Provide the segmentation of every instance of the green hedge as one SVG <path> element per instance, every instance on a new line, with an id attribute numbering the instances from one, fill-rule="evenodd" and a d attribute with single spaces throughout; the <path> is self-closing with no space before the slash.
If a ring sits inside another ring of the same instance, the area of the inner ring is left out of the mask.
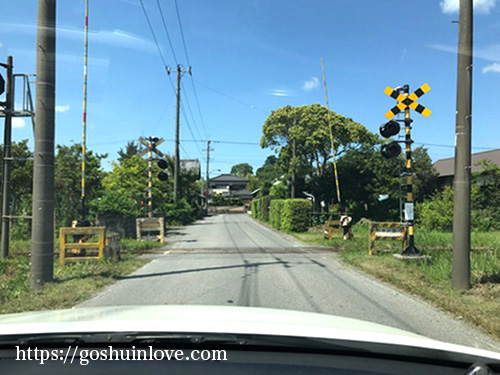
<path id="1" fill-rule="evenodd" d="M 276 199 L 271 201 L 270 206 L 269 215 L 269 219 L 270 225 L 277 229 L 281 229 L 281 219 L 282 211 L 285 200 L 281 199 Z"/>
<path id="2" fill-rule="evenodd" d="M 269 209 L 270 203 L 272 199 L 270 196 L 265 196 L 258 199 L 258 211 L 257 218 L 262 221 L 267 222 L 269 221 Z"/>
<path id="3" fill-rule="evenodd" d="M 284 201 L 282 211 L 281 220 L 281 224 L 280 229 L 287 232 L 302 232 L 307 231 L 308 227 L 309 227 L 312 205 L 310 201 L 306 199 L 288 199 Z"/>
<path id="4" fill-rule="evenodd" d="M 251 213 L 253 218 L 257 219 L 258 213 L 258 204 L 259 198 L 256 198 L 251 201 Z"/>

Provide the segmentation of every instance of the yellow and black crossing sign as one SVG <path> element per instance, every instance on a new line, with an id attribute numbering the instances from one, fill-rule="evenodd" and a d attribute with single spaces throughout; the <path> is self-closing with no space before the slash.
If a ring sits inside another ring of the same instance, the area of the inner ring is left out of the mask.
<path id="1" fill-rule="evenodd" d="M 390 121 L 393 117 L 407 108 L 410 108 L 414 110 L 427 118 L 431 114 L 430 110 L 422 105 L 417 103 L 416 100 L 418 99 L 430 90 L 430 86 L 426 83 L 409 95 L 403 94 L 396 90 L 388 87 L 384 90 L 384 93 L 398 101 L 397 105 L 387 112 L 386 111 L 385 115 Z"/>

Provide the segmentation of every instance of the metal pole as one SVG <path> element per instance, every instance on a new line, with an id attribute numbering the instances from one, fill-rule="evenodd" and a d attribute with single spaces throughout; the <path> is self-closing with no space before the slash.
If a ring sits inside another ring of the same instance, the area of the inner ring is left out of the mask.
<path id="1" fill-rule="evenodd" d="M 329 132 L 331 146 L 333 163 L 334 170 L 334 174 L 336 189 L 337 200 L 340 206 L 341 201 L 340 188 L 337 169 L 336 158 L 334 143 L 333 131 L 333 127 L 331 123 L 331 119 L 329 103 L 326 80 L 325 70 L 324 65 L 322 57 L 321 60 L 323 77 L 325 96 L 326 103 L 327 107 L 327 116 L 328 120 Z"/>
<path id="2" fill-rule="evenodd" d="M 174 202 L 178 204 L 179 194 L 179 171 L 180 167 L 179 152 L 179 138 L 180 106 L 180 86 L 181 74 L 182 70 L 180 64 L 177 67 L 177 94 L 176 117 L 175 140 L 175 152 L 174 175 Z"/>
<path id="3" fill-rule="evenodd" d="M 5 117 L 4 138 L 3 161 L 3 175 L 2 204 L 2 241 L 1 246 L 2 254 L 2 258 L 6 258 L 9 254 L 10 226 L 10 200 L 11 156 L 12 126 L 12 113 L 14 104 L 13 97 L 13 60 L 12 56 L 7 56 L 6 83 L 6 100 Z"/>
<path id="4" fill-rule="evenodd" d="M 473 17 L 473 0 L 460 0 L 457 83 L 456 140 L 454 174 L 454 210 L 453 231 L 452 288 L 465 290 L 470 288 L 470 225 L 471 203 L 471 125 L 472 89 Z"/>
<path id="5" fill-rule="evenodd" d="M 153 205 L 152 188 L 152 182 L 153 164 L 152 143 L 151 137 L 149 137 L 148 140 L 148 217 L 151 218 L 153 217 L 153 208 L 152 203 Z"/>
<path id="6" fill-rule="evenodd" d="M 205 203 L 206 212 L 208 215 L 208 201 L 210 189 L 209 171 L 210 151 L 210 145 L 211 141 L 209 140 L 207 140 L 207 152 L 206 161 L 207 159 L 206 166 L 206 181 L 207 185 L 206 190 L 207 191 Z"/>
<path id="7" fill-rule="evenodd" d="M 406 203 L 411 207 L 411 211 L 413 211 L 413 186 L 412 163 L 411 146 L 412 142 L 411 135 L 411 125 L 412 121 L 410 117 L 410 108 L 408 107 L 404 111 L 405 133 L 406 157 L 406 178 L 407 194 Z M 402 255 L 412 256 L 419 255 L 419 251 L 414 244 L 414 218 L 412 217 L 406 220 L 408 227 L 408 247 L 403 251 Z M 406 98 L 409 94 L 409 86 L 406 85 L 403 87 Z"/>
<path id="8" fill-rule="evenodd" d="M 82 168 L 81 172 L 82 176 L 81 181 L 81 218 L 83 222 L 85 219 L 85 199 L 86 195 L 85 186 L 85 177 L 86 155 L 86 136 L 87 96 L 87 80 L 88 58 L 88 11 L 89 5 L 88 0 L 85 0 L 85 20 L 84 53 L 84 77 L 83 100 L 83 123 L 82 146 Z"/>
<path id="9" fill-rule="evenodd" d="M 36 289 L 53 279 L 54 223 L 54 158 L 55 80 L 56 34 L 56 0 L 38 0 L 37 39 L 36 94 L 34 167 L 33 178 L 33 210 L 31 272 L 31 288 Z"/>

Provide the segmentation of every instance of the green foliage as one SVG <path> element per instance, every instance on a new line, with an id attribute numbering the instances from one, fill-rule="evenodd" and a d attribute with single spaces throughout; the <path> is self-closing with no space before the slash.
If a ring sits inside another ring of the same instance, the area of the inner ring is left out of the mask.
<path id="1" fill-rule="evenodd" d="M 72 221 L 80 217 L 81 213 L 81 145 L 77 144 L 69 146 L 57 145 L 57 153 L 55 159 L 55 203 L 56 227 L 66 226 L 70 226 Z M 86 176 L 85 180 L 86 196 L 86 201 L 90 202 L 100 196 L 103 190 L 102 182 L 105 175 L 101 167 L 101 160 L 108 156 L 105 154 L 94 154 L 91 150 L 87 150 L 86 155 Z"/>
<path id="2" fill-rule="evenodd" d="M 105 190 L 102 195 L 102 196 L 91 202 L 91 208 L 101 216 L 115 217 L 136 216 L 140 215 L 140 211 L 136 201 L 131 193 L 127 191 Z"/>
<path id="3" fill-rule="evenodd" d="M 452 231 L 453 225 L 453 189 L 450 187 L 446 187 L 443 191 L 436 194 L 432 199 L 416 205 L 416 217 L 418 222 L 421 227 L 430 230 L 430 229 L 446 231 Z"/>
<path id="4" fill-rule="evenodd" d="M 241 163 L 233 166 L 232 165 L 231 171 L 230 173 L 237 176 L 241 177 L 245 177 L 248 175 L 252 175 L 253 173 L 253 168 L 250 164 L 246 163 Z"/>
<path id="5" fill-rule="evenodd" d="M 270 203 L 269 221 L 270 225 L 279 230 L 281 229 L 281 220 L 282 212 L 285 200 L 283 199 L 273 199 Z"/>
<path id="6" fill-rule="evenodd" d="M 238 198 L 233 196 L 226 196 L 222 194 L 218 193 L 220 194 L 214 194 L 210 196 L 211 201 L 209 205 L 216 206 L 238 206 L 242 205 L 242 201 Z"/>
<path id="7" fill-rule="evenodd" d="M 302 232 L 307 231 L 310 221 L 311 210 L 312 206 L 310 201 L 306 199 L 286 199 L 283 204 L 281 219 L 281 230 L 288 232 Z"/>
<path id="8" fill-rule="evenodd" d="M 269 208 L 272 197 L 270 196 L 265 196 L 258 199 L 258 211 L 257 218 L 262 221 L 267 222 L 269 221 Z"/>
<path id="9" fill-rule="evenodd" d="M 267 157 L 265 162 L 263 166 L 257 169 L 256 174 L 257 180 L 258 178 L 259 195 L 262 196 L 268 195 L 271 187 L 274 182 L 280 179 L 281 175 L 283 174 L 281 169 L 278 163 L 278 159 L 273 155 Z M 247 190 L 254 191 L 249 189 Z"/>
<path id="10" fill-rule="evenodd" d="M 196 210 L 190 205 L 186 199 L 181 199 L 178 204 L 172 203 L 165 204 L 165 214 L 169 225 L 185 225 L 190 223 L 196 219 Z"/>
<path id="11" fill-rule="evenodd" d="M 134 141 L 130 141 L 132 142 L 128 142 L 124 148 L 125 149 L 120 149 L 118 152 L 119 158 L 118 156 L 118 161 L 121 162 L 133 156 L 138 156 L 140 151 L 139 145 Z"/>
<path id="12" fill-rule="evenodd" d="M 278 183 L 280 184 L 275 184 L 271 186 L 269 193 L 270 196 L 274 199 L 285 199 L 289 198 L 290 195 L 288 187 L 284 184 L 282 183 Z"/>
<path id="13" fill-rule="evenodd" d="M 251 213 L 253 218 L 256 219 L 257 219 L 258 215 L 258 207 L 260 198 L 254 198 L 251 202 Z"/>

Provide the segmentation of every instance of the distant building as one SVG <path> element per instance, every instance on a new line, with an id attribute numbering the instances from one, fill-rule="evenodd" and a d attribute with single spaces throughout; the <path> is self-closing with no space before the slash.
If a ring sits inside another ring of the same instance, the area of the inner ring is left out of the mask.
<path id="1" fill-rule="evenodd" d="M 435 162 L 434 166 L 438 174 L 438 184 L 439 188 L 443 188 L 447 186 L 453 187 L 454 171 L 454 158 L 445 158 L 447 159 L 442 159 Z M 475 165 L 480 161 L 488 159 L 500 167 L 500 149 L 496 149 L 494 150 L 476 153 L 471 155 L 471 169 L 472 173 L 481 171 L 481 167 Z"/>
<path id="2" fill-rule="evenodd" d="M 248 179 L 240 177 L 230 174 L 222 174 L 218 176 L 210 179 L 209 182 L 210 194 L 221 194 L 228 197 L 233 196 L 240 199 L 245 202 L 249 202 L 254 196 L 252 192 L 249 192 L 246 188 L 246 186 L 249 181 Z"/>

